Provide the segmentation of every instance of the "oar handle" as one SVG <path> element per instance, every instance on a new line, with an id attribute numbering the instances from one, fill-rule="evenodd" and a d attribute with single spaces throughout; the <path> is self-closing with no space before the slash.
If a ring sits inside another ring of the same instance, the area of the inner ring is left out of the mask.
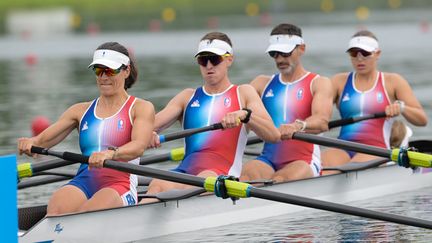
<path id="1" fill-rule="evenodd" d="M 77 163 L 88 163 L 89 157 L 90 156 L 87 156 L 75 153 L 69 152 L 62 152 L 52 151 L 48 149 L 40 147 L 34 146 L 32 146 L 31 151 L 33 153 L 41 154 L 46 155 L 50 155 L 58 157 L 63 159 L 69 161 Z"/>
<path id="2" fill-rule="evenodd" d="M 336 127 L 342 126 L 354 123 L 361 121 L 371 119 L 387 117 L 385 112 L 380 112 L 378 113 L 372 114 L 356 117 L 352 117 L 338 120 L 330 121 L 328 124 L 329 129 Z"/>
<path id="3" fill-rule="evenodd" d="M 211 125 L 199 128 L 197 128 L 189 129 L 164 135 L 159 135 L 159 139 L 161 143 L 171 141 L 177 139 L 182 138 L 195 134 L 208 131 L 222 129 L 223 127 L 221 123 L 216 123 Z"/>

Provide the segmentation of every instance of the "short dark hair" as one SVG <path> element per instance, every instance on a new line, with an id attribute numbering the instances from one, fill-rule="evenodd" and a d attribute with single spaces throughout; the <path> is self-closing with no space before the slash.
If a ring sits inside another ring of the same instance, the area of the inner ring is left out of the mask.
<path id="1" fill-rule="evenodd" d="M 302 30 L 298 27 L 295 25 L 286 23 L 282 23 L 273 28 L 272 32 L 271 30 L 271 35 L 294 35 L 302 37 Z"/>
<path id="2" fill-rule="evenodd" d="M 378 41 L 377 37 L 370 31 L 368 30 L 361 30 L 357 32 L 352 36 L 352 38 L 356 37 L 365 36 L 370 37 Z"/>
<path id="3" fill-rule="evenodd" d="M 130 74 L 128 78 L 126 78 L 124 88 L 126 90 L 132 86 L 137 80 L 138 75 L 138 71 L 135 62 L 129 53 L 129 52 L 126 47 L 125 47 L 117 42 L 107 42 L 102 44 L 95 50 L 106 49 L 116 51 L 121 53 L 129 57 L 130 61 Z"/>
<path id="4" fill-rule="evenodd" d="M 225 33 L 219 32 L 211 32 L 209 33 L 208 33 L 201 38 L 201 42 L 203 40 L 209 40 L 211 41 L 215 39 L 221 40 L 227 42 L 232 48 L 232 43 L 230 39 Z"/>

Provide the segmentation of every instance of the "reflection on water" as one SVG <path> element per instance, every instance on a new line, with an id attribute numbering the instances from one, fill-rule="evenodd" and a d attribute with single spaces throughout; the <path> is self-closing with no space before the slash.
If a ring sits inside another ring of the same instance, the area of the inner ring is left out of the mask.
<path id="1" fill-rule="evenodd" d="M 138 83 L 130 89 L 131 94 L 151 101 L 159 111 L 173 96 L 186 87 L 196 87 L 202 84 L 199 70 L 193 58 L 197 42 L 206 31 L 188 31 L 190 32 L 109 34 L 105 36 L 91 37 L 80 36 L 62 40 L 48 40 L 50 45 L 42 41 L 24 42 L 20 40 L 0 39 L 0 46 L 4 47 L 0 53 L 0 118 L 0 154 L 15 153 L 16 138 L 31 135 L 30 124 L 32 118 L 38 115 L 43 115 L 55 121 L 72 103 L 93 100 L 98 94 L 93 73 L 86 68 L 91 58 L 92 51 L 102 42 L 116 40 L 127 45 L 134 51 L 140 71 Z M 348 241 L 356 239 L 383 241 L 417 241 L 430 237 L 430 232 L 410 227 L 406 227 L 316 211 L 310 213 L 277 218 L 229 227 L 206 230 L 206 241 L 212 242 L 229 241 L 260 241 L 273 242 L 308 241 L 312 242 L 331 241 Z M 420 32 L 417 22 L 406 22 L 393 25 L 389 22 L 367 26 L 378 35 L 383 52 L 380 62 L 380 70 L 400 73 L 411 83 L 417 96 L 425 108 L 430 120 L 432 120 L 432 97 L 430 93 L 432 89 L 429 72 L 432 65 L 431 32 Z M 318 25 L 306 25 L 303 29 L 308 51 L 303 59 L 305 68 L 325 76 L 331 76 L 338 72 L 351 70 L 349 59 L 344 52 L 351 35 L 357 30 L 357 26 L 350 25 L 324 26 Z M 246 83 L 258 74 L 271 74 L 276 72 L 273 61 L 264 53 L 267 43 L 269 28 L 248 30 L 221 30 L 229 34 L 234 44 L 235 62 L 230 71 L 230 78 L 235 84 Z M 420 216 L 430 215 L 431 188 L 426 192 L 420 191 L 361 203 L 357 205 L 377 209 L 383 204 L 383 211 Z M 18 191 L 19 205 L 24 206 L 45 203 L 53 190 L 63 183 L 56 183 L 48 186 Z M 78 151 L 77 133 L 73 132 L 63 143 L 57 146 L 58 150 Z M 202 233 L 182 234 L 162 239 L 169 242 L 184 240 L 202 242 Z M 415 139 L 431 139 L 432 131 L 429 124 L 426 128 L 414 128 Z M 145 152 L 149 154 L 161 153 L 182 145 L 182 141 L 173 141 L 159 149 Z M 31 51 L 38 54 L 36 62 L 32 64 L 25 63 L 25 57 Z M 162 168 L 171 168 L 176 165 L 168 162 L 156 166 Z M 165 132 L 177 131 L 180 125 L 176 125 Z M 27 157 L 21 156 L 19 162 L 32 160 Z M 334 136 L 337 131 L 330 131 L 327 136 Z M 69 171 L 74 171 L 76 166 L 63 169 Z"/>

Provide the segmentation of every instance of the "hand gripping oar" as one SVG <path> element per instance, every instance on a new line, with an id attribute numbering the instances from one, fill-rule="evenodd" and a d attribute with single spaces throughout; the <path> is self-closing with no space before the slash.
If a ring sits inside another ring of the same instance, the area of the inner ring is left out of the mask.
<path id="1" fill-rule="evenodd" d="M 371 114 L 362 116 L 346 118 L 344 119 L 330 121 L 328 124 L 329 129 L 336 127 L 352 124 L 357 122 L 366 120 L 371 119 L 382 118 L 386 117 L 386 113 L 385 112 L 381 112 L 379 113 Z"/>
<path id="2" fill-rule="evenodd" d="M 58 159 L 48 160 L 48 161 L 32 163 L 22 163 L 17 166 L 18 180 L 22 178 L 29 177 L 33 176 L 34 173 L 57 168 L 73 164 L 75 163 L 66 160 Z M 204 132 L 213 130 L 222 129 L 223 127 L 221 123 L 216 123 L 214 124 L 200 128 L 187 129 L 179 132 L 175 132 L 164 135 L 160 135 L 160 142 L 166 142 Z M 140 157 L 140 164 L 144 165 L 166 161 L 171 159 L 176 161 L 182 159 L 184 155 L 184 148 L 173 149 L 169 154 L 157 155 L 153 157 Z"/>
<path id="3" fill-rule="evenodd" d="M 357 216 L 380 220 L 424 228 L 432 229 L 432 221 L 381 212 L 340 204 L 277 192 L 256 188 L 247 183 L 224 179 L 221 184 L 221 177 L 211 177 L 205 178 L 147 167 L 121 162 L 110 160 L 105 160 L 103 167 L 109 168 L 129 173 L 156 178 L 199 187 L 203 187 L 207 192 L 222 191 L 230 197 L 237 198 L 253 197 L 280 202 L 329 211 Z M 38 147 L 32 147 L 32 153 L 36 153 L 55 156 L 60 158 L 78 163 L 88 163 L 89 157 L 69 152 L 60 152 Z M 217 186 L 224 185 L 223 189 Z"/>

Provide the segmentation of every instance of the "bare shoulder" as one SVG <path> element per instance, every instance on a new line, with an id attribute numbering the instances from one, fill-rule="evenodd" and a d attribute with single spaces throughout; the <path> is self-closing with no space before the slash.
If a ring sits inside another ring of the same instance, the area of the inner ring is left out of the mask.
<path id="1" fill-rule="evenodd" d="M 67 111 L 75 112 L 79 112 L 84 113 L 90 106 L 92 102 L 93 101 L 88 101 L 90 102 L 83 102 L 77 103 L 69 107 Z"/>
<path id="2" fill-rule="evenodd" d="M 259 75 L 253 79 L 250 83 L 250 84 L 254 86 L 255 84 L 258 85 L 265 85 L 269 80 L 270 82 L 271 76 L 265 75 Z"/>
<path id="3" fill-rule="evenodd" d="M 386 72 L 382 74 L 384 74 L 384 79 L 389 82 L 395 83 L 402 82 L 407 82 L 404 77 L 403 78 L 400 74 L 396 73 L 390 73 Z"/>
<path id="4" fill-rule="evenodd" d="M 149 110 L 149 109 L 154 111 L 154 105 L 149 101 L 143 99 L 137 98 L 135 102 L 135 107 L 141 110 L 142 109 L 144 109 Z"/>
<path id="5" fill-rule="evenodd" d="M 242 93 L 256 92 L 256 91 L 252 85 L 250 84 L 240 84 L 242 85 L 238 85 L 239 89 L 239 92 Z"/>

